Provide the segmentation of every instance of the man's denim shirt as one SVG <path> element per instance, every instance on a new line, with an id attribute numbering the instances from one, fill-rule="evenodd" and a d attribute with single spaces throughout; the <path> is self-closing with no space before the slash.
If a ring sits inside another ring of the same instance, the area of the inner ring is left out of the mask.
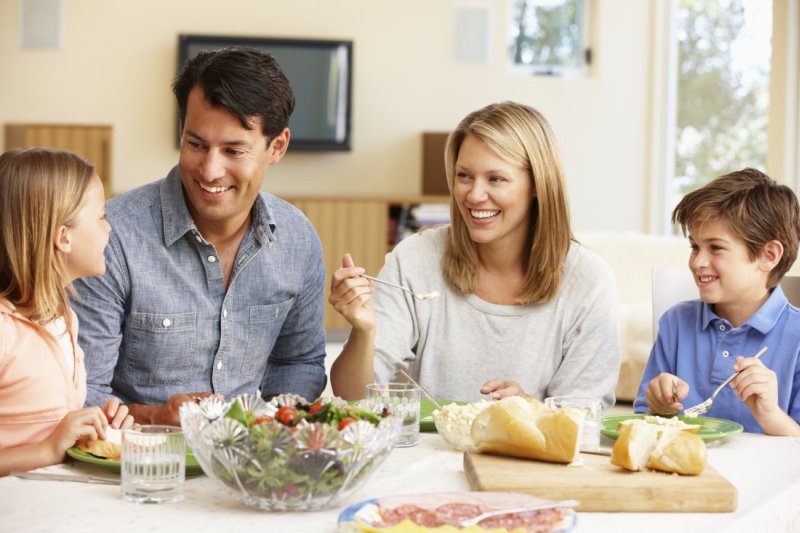
<path id="1" fill-rule="evenodd" d="M 126 403 L 161 404 L 178 392 L 211 391 L 230 397 L 260 389 L 263 396 L 293 391 L 311 401 L 320 395 L 326 384 L 323 318 L 325 272 L 320 241 L 312 225 L 298 209 L 271 195 L 261 192 L 252 210 L 251 227 L 239 247 L 227 292 L 215 247 L 201 236 L 188 212 L 177 167 L 162 180 L 144 186 L 109 201 L 106 215 L 113 229 L 105 252 L 107 271 L 102 277 L 78 280 L 73 305 L 80 319 L 79 342 L 85 352 L 88 388 L 87 405 L 102 405 L 112 394 Z"/>

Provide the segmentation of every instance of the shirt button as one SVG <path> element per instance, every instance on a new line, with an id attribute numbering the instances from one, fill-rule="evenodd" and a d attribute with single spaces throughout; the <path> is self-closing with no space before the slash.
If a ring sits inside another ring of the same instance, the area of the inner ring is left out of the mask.
<path id="1" fill-rule="evenodd" d="M 198 235 L 195 235 L 195 237 L 197 242 L 202 242 L 202 238 Z"/>
<path id="2" fill-rule="evenodd" d="M 726 357 L 726 359 L 729 355 L 729 350 L 728 352 L 727 350 L 722 352 L 723 357 Z"/>
<path id="3" fill-rule="evenodd" d="M 170 319 L 166 318 L 162 321 L 163 328 L 164 327 L 170 327 L 172 322 L 171 321 Z"/>
<path id="4" fill-rule="evenodd" d="M 228 313 L 226 309 L 223 309 L 223 317 L 227 317 Z"/>
<path id="5" fill-rule="evenodd" d="M 724 330 L 726 329 L 724 324 L 720 324 L 719 328 L 721 332 L 722 331 L 726 331 Z"/>
<path id="6" fill-rule="evenodd" d="M 221 370 L 223 365 L 222 361 L 218 362 L 216 366 L 217 370 Z"/>
<path id="7" fill-rule="evenodd" d="M 212 263 L 216 262 L 217 258 L 215 256 L 211 255 L 207 258 L 210 263 Z"/>

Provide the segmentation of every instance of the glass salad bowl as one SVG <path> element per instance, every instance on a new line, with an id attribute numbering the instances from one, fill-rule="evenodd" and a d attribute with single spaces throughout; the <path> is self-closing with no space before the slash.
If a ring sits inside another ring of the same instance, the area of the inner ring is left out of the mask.
<path id="1" fill-rule="evenodd" d="M 324 509 L 332 506 L 350 494 L 367 480 L 389 454 L 401 428 L 402 420 L 386 412 L 373 412 L 366 403 L 351 405 L 339 398 L 324 398 L 310 404 L 302 397 L 291 394 L 280 395 L 266 402 L 256 394 L 239 396 L 228 402 L 212 395 L 197 403 L 187 402 L 180 406 L 181 422 L 186 439 L 204 472 L 242 502 L 263 510 L 287 511 Z"/>

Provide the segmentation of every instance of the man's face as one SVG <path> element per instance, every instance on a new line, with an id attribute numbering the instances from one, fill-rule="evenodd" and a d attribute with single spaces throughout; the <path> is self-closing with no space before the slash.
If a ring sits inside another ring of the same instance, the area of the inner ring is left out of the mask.
<path id="1" fill-rule="evenodd" d="M 266 136 L 261 131 L 260 119 L 254 118 L 250 121 L 251 129 L 244 128 L 236 117 L 226 107 L 214 107 L 207 101 L 201 88 L 195 87 L 189 95 L 181 139 L 179 171 L 191 215 L 201 231 L 211 228 L 215 231 L 224 232 L 226 228 L 233 230 L 240 227 L 247 219 L 261 187 L 267 167 L 278 162 L 285 152 L 289 141 L 289 130 L 285 129 L 268 144 Z"/>

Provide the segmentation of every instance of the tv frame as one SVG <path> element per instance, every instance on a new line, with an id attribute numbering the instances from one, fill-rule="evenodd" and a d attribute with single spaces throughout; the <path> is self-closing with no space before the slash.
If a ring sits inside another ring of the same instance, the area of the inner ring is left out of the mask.
<path id="1" fill-rule="evenodd" d="M 201 34 L 179 34 L 178 39 L 178 73 L 188 58 L 188 50 L 192 47 L 200 47 L 207 50 L 213 50 L 229 47 L 250 47 L 270 52 L 270 47 L 285 46 L 292 46 L 318 48 L 332 48 L 345 47 L 347 52 L 346 65 L 346 109 L 344 114 L 345 126 L 345 133 L 342 141 L 323 139 L 301 139 L 292 134 L 289 151 L 351 151 L 352 129 L 352 97 L 353 41 L 341 39 L 326 39 L 255 37 L 217 35 Z M 177 146 L 180 147 L 180 123 L 179 110 L 175 110 L 178 115 L 176 128 Z M 298 111 L 296 106 L 293 116 Z"/>

